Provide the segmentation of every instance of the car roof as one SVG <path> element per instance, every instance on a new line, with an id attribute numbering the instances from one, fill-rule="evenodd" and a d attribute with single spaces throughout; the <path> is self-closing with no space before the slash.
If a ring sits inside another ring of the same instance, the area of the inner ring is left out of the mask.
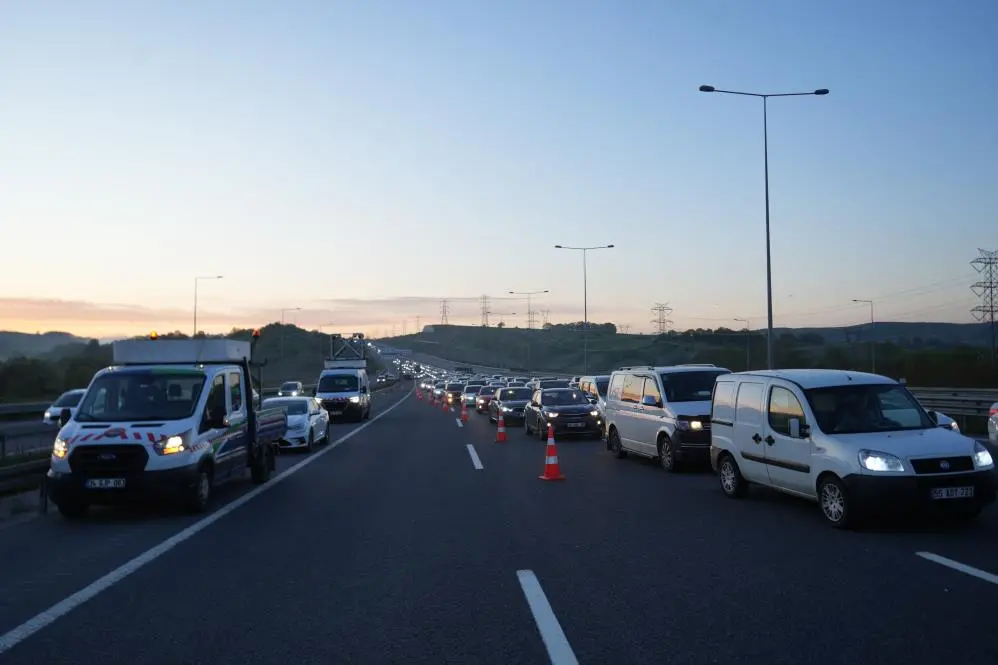
<path id="1" fill-rule="evenodd" d="M 847 385 L 896 385 L 897 381 L 881 375 L 862 372 L 830 369 L 782 369 L 780 370 L 759 370 L 735 373 L 719 379 L 724 381 L 728 376 L 743 377 L 777 378 L 790 381 L 805 389 L 832 387 Z"/>
<path id="2" fill-rule="evenodd" d="M 281 396 L 279 397 L 272 397 L 263 399 L 266 402 L 292 402 L 310 400 L 314 400 L 315 398 L 307 396 Z"/>

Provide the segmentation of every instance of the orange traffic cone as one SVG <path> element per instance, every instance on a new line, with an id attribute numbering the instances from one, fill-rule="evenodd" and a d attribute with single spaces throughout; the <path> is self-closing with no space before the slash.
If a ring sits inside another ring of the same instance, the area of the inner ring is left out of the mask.
<path id="1" fill-rule="evenodd" d="M 423 400 L 423 396 L 422 391 L 417 389 L 416 393 L 417 395 L 417 401 L 421 401 Z"/>
<path id="2" fill-rule="evenodd" d="M 565 476 L 560 471 L 559 462 L 556 449 L 556 445 L 554 435 L 553 425 L 549 423 L 548 427 L 545 464 L 544 473 L 539 478 L 547 481 L 560 480 L 564 480 Z"/>
<path id="3" fill-rule="evenodd" d="M 497 426 L 497 432 L 495 442 L 498 443 L 505 443 L 507 440 L 504 418 L 501 409 L 498 415 Z"/>
<path id="4" fill-rule="evenodd" d="M 461 410 L 460 419 L 462 423 L 467 423 L 469 420 L 469 414 L 468 409 L 466 404 L 462 400 L 462 406 Z"/>
<path id="5" fill-rule="evenodd" d="M 449 407 L 446 398 L 442 398 L 441 402 L 441 406 L 442 410 L 446 412 L 449 411 Z"/>

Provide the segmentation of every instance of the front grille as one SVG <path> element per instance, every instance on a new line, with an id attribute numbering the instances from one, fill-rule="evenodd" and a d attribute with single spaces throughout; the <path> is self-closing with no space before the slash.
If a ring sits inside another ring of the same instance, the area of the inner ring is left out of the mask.
<path id="1" fill-rule="evenodd" d="M 348 403 L 348 399 L 344 398 L 339 398 L 335 399 L 326 399 L 322 400 L 322 405 L 326 410 L 341 408 L 345 407 Z"/>
<path id="2" fill-rule="evenodd" d="M 580 413 L 576 414 L 570 413 L 560 413 L 556 418 L 557 421 L 562 422 L 576 422 L 585 420 L 589 417 L 587 413 Z"/>
<path id="3" fill-rule="evenodd" d="M 951 473 L 973 471 L 974 469 L 973 459 L 970 457 L 942 457 L 938 458 L 931 458 L 915 459 L 911 460 L 912 466 L 916 474 L 928 474 Z"/>
<path id="4" fill-rule="evenodd" d="M 141 472 L 145 469 L 148 458 L 148 454 L 143 446 L 132 444 L 122 445 L 86 445 L 75 447 L 69 457 L 69 464 L 73 473 L 79 473 L 93 478 L 108 477 L 120 477 L 124 475 Z"/>

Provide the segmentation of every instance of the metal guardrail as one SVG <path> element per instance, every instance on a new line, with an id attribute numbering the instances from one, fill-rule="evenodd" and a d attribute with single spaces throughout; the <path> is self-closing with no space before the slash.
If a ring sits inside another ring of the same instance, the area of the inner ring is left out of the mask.
<path id="1" fill-rule="evenodd" d="M 924 388 L 910 387 L 909 389 L 925 408 L 939 411 L 951 417 L 958 416 L 965 418 L 970 417 L 988 417 L 991 406 L 998 402 L 998 390 L 946 388 Z"/>

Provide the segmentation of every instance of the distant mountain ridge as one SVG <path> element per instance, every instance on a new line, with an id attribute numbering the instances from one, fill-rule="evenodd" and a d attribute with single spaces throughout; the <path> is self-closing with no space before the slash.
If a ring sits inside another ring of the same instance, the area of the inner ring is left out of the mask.
<path id="1" fill-rule="evenodd" d="M 0 331 L 0 361 L 15 357 L 37 357 L 51 352 L 60 347 L 68 345 L 89 343 L 89 339 L 76 336 L 69 333 L 54 331 L 36 334 L 4 331 Z"/>

